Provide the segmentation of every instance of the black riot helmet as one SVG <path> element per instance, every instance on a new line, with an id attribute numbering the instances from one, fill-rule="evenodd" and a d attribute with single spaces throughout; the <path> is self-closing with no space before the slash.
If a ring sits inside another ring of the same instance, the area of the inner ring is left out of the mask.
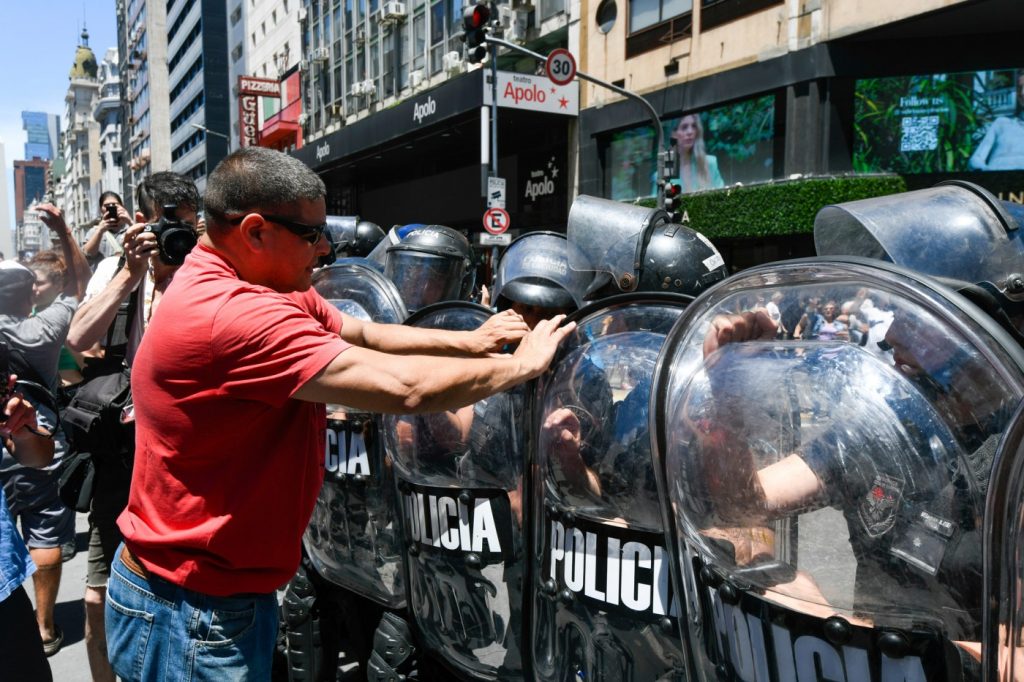
<path id="1" fill-rule="evenodd" d="M 591 300 L 621 292 L 672 292 L 696 296 L 713 284 L 726 278 L 728 271 L 719 252 L 705 236 L 686 226 L 672 223 L 669 214 L 662 210 L 646 208 L 594 197 L 581 195 L 573 202 L 568 219 L 569 265 L 573 270 L 597 273 L 584 298 Z"/>
<path id="2" fill-rule="evenodd" d="M 426 226 L 422 224 L 408 224 L 406 225 L 394 225 L 380 241 L 375 246 L 366 257 L 366 259 L 376 264 L 382 272 L 383 270 L 387 255 L 387 250 L 392 246 L 397 244 L 410 232 L 414 229 Z"/>
<path id="3" fill-rule="evenodd" d="M 1024 206 L 1000 200 L 976 184 L 954 180 L 940 183 L 932 188 L 826 206 L 815 217 L 814 232 L 816 253 L 821 256 L 850 255 L 889 261 L 941 279 L 997 317 L 1020 318 L 1024 297 Z M 1018 321 L 1013 324 L 1017 331 L 1024 331 L 1024 326 Z"/>
<path id="4" fill-rule="evenodd" d="M 515 303 L 541 308 L 571 312 L 583 305 L 583 298 L 591 279 L 590 273 L 576 271 L 569 268 L 567 242 L 565 235 L 548 231 L 529 232 L 517 238 L 502 255 L 498 263 L 493 293 L 496 308 L 500 311 L 509 308 Z"/>
<path id="5" fill-rule="evenodd" d="M 358 257 L 366 257 L 385 236 L 384 231 L 374 223 L 362 220 L 357 216 L 337 216 L 327 215 L 328 235 L 333 247 L 335 258 Z M 329 259 L 329 255 L 323 258 Z M 330 263 L 320 263 L 325 265 Z"/>
<path id="6" fill-rule="evenodd" d="M 467 299 L 472 290 L 475 278 L 470 244 L 464 235 L 449 227 L 438 225 L 425 225 L 409 231 L 400 242 L 387 248 L 384 272 L 397 286 L 409 311 L 413 312 L 427 305 L 442 301 Z"/>

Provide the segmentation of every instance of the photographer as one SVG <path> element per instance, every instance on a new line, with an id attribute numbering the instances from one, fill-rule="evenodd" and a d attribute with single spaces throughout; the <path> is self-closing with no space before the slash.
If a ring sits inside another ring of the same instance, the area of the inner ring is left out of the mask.
<path id="1" fill-rule="evenodd" d="M 195 223 L 200 197 L 194 184 L 182 175 L 160 171 L 139 182 L 136 197 L 140 212 L 136 213 L 135 222 L 124 233 L 124 255 L 105 258 L 98 266 L 87 287 L 85 299 L 74 318 L 67 342 L 71 350 L 84 351 L 99 343 L 112 343 L 105 351 L 104 364 L 108 367 L 125 361 L 130 367 L 154 311 L 180 264 L 169 264 L 162 259 L 157 235 L 149 225 L 166 225 L 164 206 L 176 206 L 175 219 L 187 226 Z M 127 502 L 132 463 L 119 453 L 95 453 L 101 459 L 107 454 L 107 467 L 98 466 L 90 515 L 89 563 L 85 596 L 86 620 L 85 635 L 87 652 L 93 679 L 97 681 L 115 679 L 107 659 L 104 620 L 106 587 L 114 551 L 122 538 L 115 522 Z M 113 328 L 126 331 L 120 339 L 107 332 Z M 87 380 L 96 370 L 88 367 L 84 370 Z M 130 451 L 134 443 L 123 444 Z M 178 246 L 188 247 L 187 239 Z"/>
<path id="2" fill-rule="evenodd" d="M 0 605 L 0 658 L 3 662 L 5 678 L 17 680 L 33 680 L 46 682 L 52 679 L 29 598 L 21 584 L 36 570 L 8 508 L 3 489 L 0 488 Z M 9 453 L 24 467 L 47 467 L 53 456 L 53 441 L 45 431 L 39 429 L 34 408 L 19 395 L 14 394 L 5 401 L 3 412 L 6 418 L 0 426 L 5 451 Z M 14 384 L 12 379 L 7 385 L 9 391 L 13 389 Z"/>
<path id="3" fill-rule="evenodd" d="M 101 259 L 101 244 L 105 234 L 115 235 L 123 229 L 132 224 L 132 217 L 124 206 L 120 195 L 112 191 L 106 191 L 99 197 L 100 213 L 95 226 L 90 233 L 83 248 L 84 253 L 90 264 L 94 264 Z"/>

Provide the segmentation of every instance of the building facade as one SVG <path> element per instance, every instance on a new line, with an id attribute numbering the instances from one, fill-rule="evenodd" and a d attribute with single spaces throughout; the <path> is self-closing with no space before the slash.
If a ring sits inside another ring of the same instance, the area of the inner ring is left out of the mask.
<path id="1" fill-rule="evenodd" d="M 88 32 L 83 30 L 73 65 L 69 74 L 69 86 L 65 99 L 63 151 L 64 168 L 60 178 L 59 203 L 64 212 L 65 222 L 74 229 L 80 229 L 95 218 L 97 213 L 93 188 L 100 182 L 101 166 L 99 151 L 100 127 L 94 116 L 94 105 L 100 94 L 99 68 L 94 53 L 88 45 Z"/>
<path id="2" fill-rule="evenodd" d="M 243 0 L 229 0 L 229 12 L 230 80 L 233 105 L 231 109 L 231 149 L 237 149 L 240 145 L 254 143 L 279 149 L 297 148 L 301 136 L 297 120 L 301 99 L 297 69 L 302 51 L 298 17 L 301 5 L 300 0 L 259 0 L 247 2 Z M 273 81 L 280 84 L 277 95 L 258 95 L 254 100 L 241 91 L 240 77 L 261 79 L 265 82 Z M 251 113 L 243 110 L 253 102 L 257 109 Z M 242 126 L 250 126 L 248 131 Z"/>
<path id="3" fill-rule="evenodd" d="M 546 229 L 564 230 L 575 173 L 575 117 L 555 110 L 509 105 L 502 98 L 495 118 L 486 103 L 493 96 L 490 69 L 466 62 L 463 53 L 463 3 L 457 0 L 424 0 L 347 3 L 319 0 L 306 0 L 299 15 L 303 49 L 299 70 L 303 81 L 303 147 L 294 153 L 319 172 L 328 186 L 328 213 L 358 216 L 387 228 L 394 224 L 439 223 L 461 230 L 476 242 L 485 238 L 486 175 L 492 171 L 506 182 L 503 202 L 510 216 L 510 237 L 522 231 Z M 495 3 L 505 38 L 542 52 L 572 45 L 580 5 L 564 0 L 537 0 L 532 3 Z M 551 83 L 538 76 L 534 60 L 502 52 L 497 62 L 499 81 L 506 84 L 513 74 L 523 82 L 514 89 L 544 99 Z"/>
<path id="4" fill-rule="evenodd" d="M 665 141 L 683 160 L 674 174 L 685 191 L 786 178 L 796 175 L 889 172 L 901 174 L 912 189 L 955 178 L 974 181 L 1006 198 L 1024 198 L 1024 158 L 996 158 L 986 137 L 997 127 L 1019 128 L 1024 145 L 1024 64 L 1019 47 L 1024 36 L 1024 13 L 1014 0 L 908 0 L 904 2 L 820 0 L 583 0 L 579 69 L 644 95 L 659 113 Z M 626 200 L 656 192 L 653 124 L 639 106 L 589 83 L 583 87 L 579 137 L 580 155 L 579 193 Z M 738 240 L 721 246 L 733 266 L 813 253 L 809 235 L 791 238 Z M 687 138 L 686 129 L 700 127 L 701 153 Z"/>
<path id="5" fill-rule="evenodd" d="M 99 150 L 100 171 L 98 183 L 92 188 L 91 197 L 96 203 L 103 191 L 121 192 L 123 183 L 121 140 L 122 135 L 121 122 L 122 109 L 120 91 L 119 59 L 116 48 L 110 48 L 106 52 L 98 70 L 100 89 L 93 107 L 92 116 L 99 126 Z"/>
<path id="6" fill-rule="evenodd" d="M 123 177 L 122 194 L 128 208 L 134 208 L 134 189 L 139 180 L 154 171 L 171 170 L 171 153 L 167 38 L 167 2 L 143 0 L 116 0 L 118 35 L 119 72 L 124 111 L 121 138 L 122 159 L 127 166 Z"/>
<path id="7" fill-rule="evenodd" d="M 198 0 L 172 0 L 166 3 L 166 33 L 170 120 L 169 127 L 171 170 L 191 178 L 201 193 L 205 188 L 206 176 L 227 153 L 231 98 L 228 80 L 228 50 L 225 39 L 228 33 L 226 2 L 202 2 Z"/>
<path id="8" fill-rule="evenodd" d="M 23 128 L 26 132 L 27 142 L 25 143 L 24 154 L 25 159 L 39 158 L 44 160 L 51 161 L 57 158 L 60 135 L 60 117 L 55 114 L 50 114 L 43 112 L 36 112 L 22 111 Z"/>
<path id="9" fill-rule="evenodd" d="M 26 211 L 31 204 L 41 201 L 46 197 L 49 180 L 50 163 L 39 159 L 31 160 L 13 160 L 13 167 L 15 186 L 15 222 L 19 228 L 24 223 Z"/>

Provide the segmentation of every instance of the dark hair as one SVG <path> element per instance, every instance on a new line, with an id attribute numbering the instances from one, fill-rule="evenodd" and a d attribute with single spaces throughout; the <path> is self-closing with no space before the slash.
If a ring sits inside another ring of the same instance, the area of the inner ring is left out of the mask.
<path id="1" fill-rule="evenodd" d="M 106 199 L 111 197 L 116 200 L 119 205 L 124 206 L 121 196 L 117 193 L 112 191 L 104 191 L 99 198 L 99 206 L 102 208 L 104 205 Z"/>
<path id="2" fill-rule="evenodd" d="M 28 267 L 36 273 L 42 273 L 51 283 L 63 286 L 66 282 L 67 272 L 67 267 L 62 255 L 52 250 L 46 250 L 35 254 L 28 263 Z"/>
<path id="3" fill-rule="evenodd" d="M 315 172 L 299 160 L 281 152 L 261 147 L 245 147 L 233 153 L 220 162 L 208 177 L 205 198 L 207 228 L 212 231 L 223 231 L 229 227 L 222 218 L 261 209 L 266 210 L 303 200 L 315 200 L 326 196 L 325 184 Z"/>
<path id="4" fill-rule="evenodd" d="M 198 211 L 200 207 L 200 196 L 194 183 L 189 179 L 177 173 L 166 171 L 154 173 L 140 181 L 136 191 L 136 197 L 138 208 L 148 220 L 155 220 L 157 216 L 157 211 L 165 205 L 175 205 L 181 208 L 189 208 Z"/>

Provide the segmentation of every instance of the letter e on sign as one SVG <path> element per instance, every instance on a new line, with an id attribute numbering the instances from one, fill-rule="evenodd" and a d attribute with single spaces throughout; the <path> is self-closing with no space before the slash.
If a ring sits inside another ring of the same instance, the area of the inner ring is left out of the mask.
<path id="1" fill-rule="evenodd" d="M 555 84 L 561 86 L 567 85 L 575 78 L 577 66 L 575 59 L 569 50 L 562 48 L 557 48 L 548 55 L 546 62 L 546 73 L 549 79 Z"/>
<path id="2" fill-rule="evenodd" d="M 510 226 L 510 217 L 508 212 L 503 208 L 492 207 L 486 211 L 483 217 L 483 225 L 486 231 L 495 235 L 503 234 Z"/>

